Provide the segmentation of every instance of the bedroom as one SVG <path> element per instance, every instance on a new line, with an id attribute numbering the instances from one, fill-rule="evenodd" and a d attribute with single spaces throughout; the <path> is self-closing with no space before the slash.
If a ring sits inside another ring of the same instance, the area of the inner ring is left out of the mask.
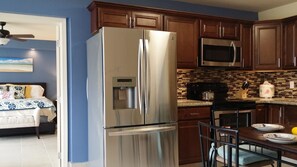
<path id="1" fill-rule="evenodd" d="M 22 42 L 11 40 L 9 44 L 1 47 L 0 54 L 0 58 L 14 58 L 33 59 L 33 72 L 0 72 L 1 84 L 6 83 L 46 83 L 46 97 L 53 102 L 57 99 L 56 70 L 56 41 L 30 40 Z M 18 142 L 23 138 L 23 139 L 35 141 L 38 140 L 36 136 L 34 128 L 25 128 L 22 130 L 17 132 L 13 129 L 7 129 L 0 131 L 0 139 L 8 139 Z M 47 138 L 50 136 L 54 137 L 54 141 L 57 141 L 57 135 L 56 137 L 54 118 L 50 118 L 51 123 L 46 125 L 42 129 L 40 126 L 40 139 Z M 49 119 L 47 117 L 41 116 L 40 122 L 44 125 L 44 123 Z M 10 150 L 9 154 L 20 154 L 16 151 L 12 151 L 20 148 Z M 8 137 L 9 133 L 18 134 Z M 6 153 L 3 148 L 0 154 Z M 17 135 L 21 133 L 26 133 L 23 135 Z M 3 140 L 2 140 L 1 144 L 3 144 Z"/>

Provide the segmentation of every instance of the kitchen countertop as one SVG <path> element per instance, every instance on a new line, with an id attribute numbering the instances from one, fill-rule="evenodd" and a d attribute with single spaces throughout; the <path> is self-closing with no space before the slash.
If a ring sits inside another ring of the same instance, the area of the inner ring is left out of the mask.
<path id="1" fill-rule="evenodd" d="M 274 104 L 289 105 L 296 105 L 297 107 L 297 99 L 295 98 L 267 98 L 269 99 L 265 98 L 248 98 L 246 99 L 255 100 L 257 104 Z"/>
<path id="2" fill-rule="evenodd" d="M 177 106 L 180 107 L 188 107 L 203 106 L 211 106 L 212 104 L 212 102 L 206 101 L 195 100 L 181 99 L 183 100 L 178 100 L 177 102 Z"/>
<path id="3" fill-rule="evenodd" d="M 252 100 L 256 102 L 258 104 L 273 104 L 290 105 L 296 105 L 297 107 L 297 99 L 295 98 L 266 98 L 252 97 L 248 97 L 250 98 L 240 99 L 241 100 Z M 178 107 L 187 107 L 204 106 L 211 106 L 213 102 L 209 101 L 192 100 L 184 99 L 180 99 L 182 100 L 178 100 Z M 228 98 L 231 99 L 237 99 L 235 98 Z"/>

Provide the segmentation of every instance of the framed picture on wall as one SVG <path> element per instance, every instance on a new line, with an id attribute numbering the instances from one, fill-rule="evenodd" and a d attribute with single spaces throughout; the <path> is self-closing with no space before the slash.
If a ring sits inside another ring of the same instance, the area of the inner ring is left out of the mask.
<path id="1" fill-rule="evenodd" d="M 0 57 L 0 72 L 33 72 L 33 58 L 20 58 L 4 57 Z"/>

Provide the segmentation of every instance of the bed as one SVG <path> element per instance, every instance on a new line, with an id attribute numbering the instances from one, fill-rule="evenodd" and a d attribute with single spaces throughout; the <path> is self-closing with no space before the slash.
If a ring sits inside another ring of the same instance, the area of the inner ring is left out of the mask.
<path id="1" fill-rule="evenodd" d="M 0 83 L 0 118 L 17 116 L 28 115 L 32 114 L 36 108 L 40 108 L 40 116 L 39 133 L 51 133 L 51 134 L 55 133 L 56 127 L 56 108 L 55 103 L 46 97 L 46 83 L 41 82 L 37 83 L 14 83 L 8 82 L 10 83 Z M 0 129 L 0 136 L 20 135 L 27 134 L 32 134 L 36 132 L 34 127 L 19 127 L 17 128 L 8 128 Z"/>

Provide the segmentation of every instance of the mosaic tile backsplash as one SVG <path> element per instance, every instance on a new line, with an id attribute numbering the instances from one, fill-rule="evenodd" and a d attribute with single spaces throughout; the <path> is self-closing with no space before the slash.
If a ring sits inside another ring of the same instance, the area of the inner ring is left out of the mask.
<path id="1" fill-rule="evenodd" d="M 186 99 L 187 94 L 187 90 L 186 85 L 190 82 L 218 82 L 227 83 L 229 89 L 228 96 L 231 97 L 235 95 L 240 89 L 242 85 L 243 81 L 248 80 L 250 83 L 250 85 L 248 93 L 248 97 L 259 97 L 259 86 L 266 80 L 275 86 L 275 97 L 297 98 L 297 71 L 288 71 L 266 72 L 244 71 L 232 71 L 216 69 L 177 69 L 177 80 L 178 84 L 177 85 L 178 99 Z M 289 81 L 294 81 L 296 87 L 292 89 L 289 88 Z"/>

